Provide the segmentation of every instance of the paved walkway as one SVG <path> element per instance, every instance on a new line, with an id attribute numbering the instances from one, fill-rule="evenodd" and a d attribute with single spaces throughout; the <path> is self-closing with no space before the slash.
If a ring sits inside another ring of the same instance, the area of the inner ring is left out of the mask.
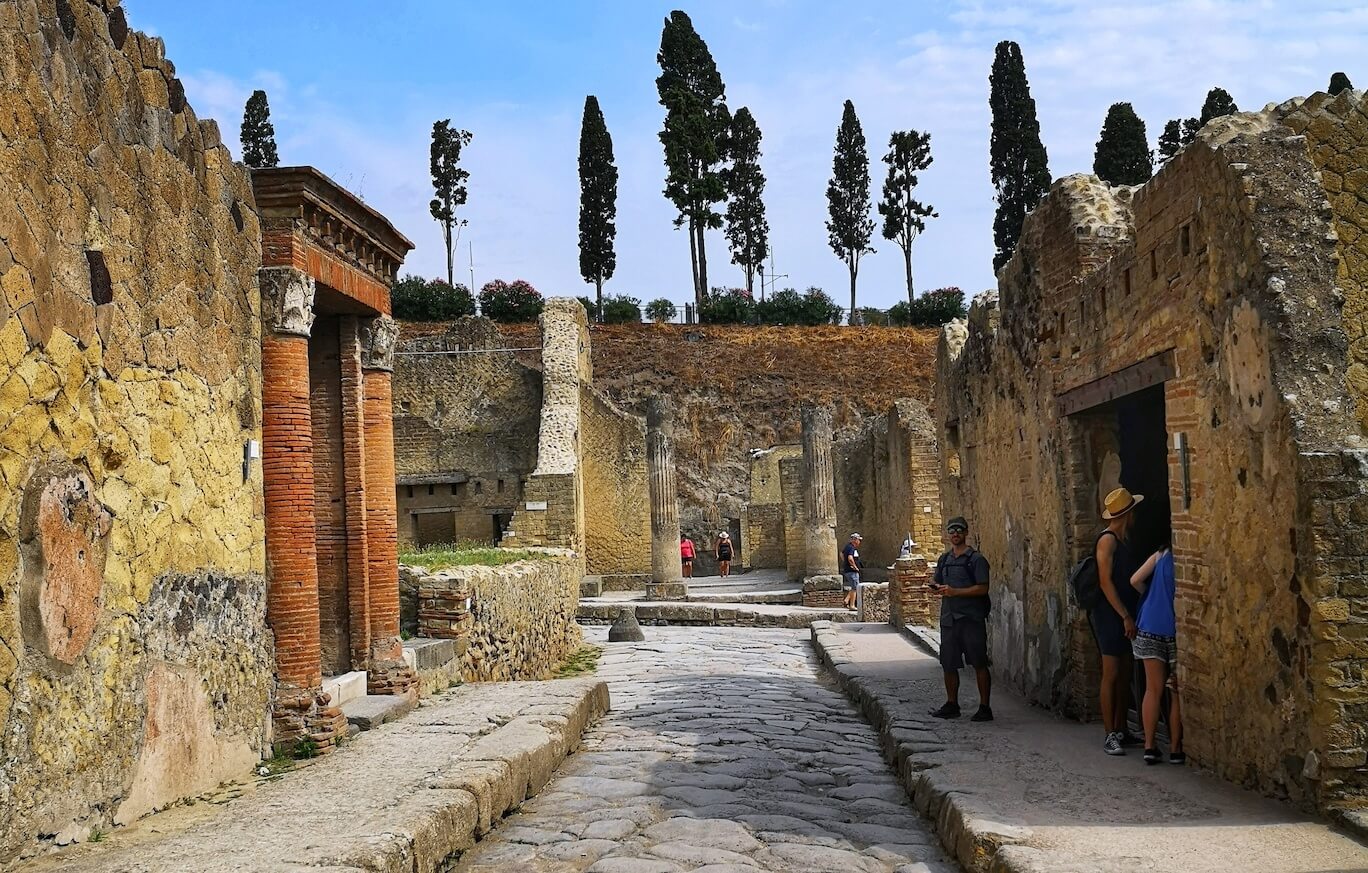
<path id="1" fill-rule="evenodd" d="M 1115 759 L 1102 753 L 1100 728 L 1057 719 L 1000 688 L 993 691 L 995 722 L 945 721 L 927 715 L 945 699 L 940 664 L 887 624 L 815 625 L 811 630 L 815 644 L 837 671 L 842 686 L 879 728 L 886 748 L 893 753 L 916 806 L 934 819 L 941 838 L 969 870 L 1089 873 L 1133 873 L 1137 871 L 1182 871 L 1186 873 L 1328 873 L 1332 871 L 1368 871 L 1368 847 L 1290 808 L 1184 766 L 1145 766 L 1137 751 Z M 977 701 L 971 677 L 962 678 L 961 703 L 968 715 Z"/>
<path id="2" fill-rule="evenodd" d="M 840 694 L 819 680 L 805 633 L 793 631 L 646 627 L 647 643 L 608 645 L 598 675 L 609 683 L 614 708 L 586 733 L 582 751 L 568 759 L 555 780 L 467 854 L 455 868 L 463 873 L 518 870 L 539 873 L 754 873 L 759 870 L 817 873 L 914 873 L 952 870 L 928 825 L 917 816 L 877 750 L 877 737 Z M 588 635 L 600 642 L 607 631 L 596 627 Z"/>

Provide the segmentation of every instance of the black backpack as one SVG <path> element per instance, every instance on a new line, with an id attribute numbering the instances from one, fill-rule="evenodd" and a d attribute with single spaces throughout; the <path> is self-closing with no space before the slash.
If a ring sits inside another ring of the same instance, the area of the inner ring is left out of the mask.
<path id="1" fill-rule="evenodd" d="M 1097 542 L 1110 531 L 1106 531 L 1099 535 L 1092 551 L 1071 569 L 1068 579 L 1069 587 L 1077 607 L 1086 611 L 1092 610 L 1101 600 L 1098 567 L 1095 556 Z"/>

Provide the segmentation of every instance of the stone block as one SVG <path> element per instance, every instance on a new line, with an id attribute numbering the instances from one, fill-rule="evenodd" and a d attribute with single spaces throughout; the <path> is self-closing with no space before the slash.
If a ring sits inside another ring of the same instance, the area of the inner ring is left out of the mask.
<path id="1" fill-rule="evenodd" d="M 646 600 L 656 601 L 684 600 L 688 598 L 688 585 L 684 582 L 667 582 L 661 583 L 651 582 L 646 585 Z"/>

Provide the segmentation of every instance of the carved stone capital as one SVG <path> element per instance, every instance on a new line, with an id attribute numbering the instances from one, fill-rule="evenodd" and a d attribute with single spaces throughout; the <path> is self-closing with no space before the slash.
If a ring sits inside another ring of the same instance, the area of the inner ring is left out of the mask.
<path id="1" fill-rule="evenodd" d="M 314 306 L 316 286 L 314 278 L 291 267 L 263 267 L 258 270 L 258 274 L 261 297 L 261 316 L 264 329 L 277 333 L 309 337 L 315 316 Z"/>
<path id="2" fill-rule="evenodd" d="M 393 318 L 387 315 L 382 315 L 362 321 L 362 365 L 363 369 L 381 370 L 393 372 L 395 352 L 399 334 L 399 326 Z"/>

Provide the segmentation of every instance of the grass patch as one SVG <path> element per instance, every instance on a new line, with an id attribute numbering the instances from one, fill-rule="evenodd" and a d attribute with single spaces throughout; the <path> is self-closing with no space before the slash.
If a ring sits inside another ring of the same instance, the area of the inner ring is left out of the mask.
<path id="1" fill-rule="evenodd" d="M 499 566 L 525 560 L 537 560 L 545 557 L 542 553 L 517 549 L 506 549 L 471 543 L 459 543 L 427 546 L 417 550 L 402 552 L 399 557 L 400 563 L 432 570 L 464 566 Z"/>
<path id="2" fill-rule="evenodd" d="M 596 673 L 599 659 L 602 653 L 602 648 L 594 645 L 585 645 L 569 656 L 552 674 L 553 678 L 569 678 Z"/>

